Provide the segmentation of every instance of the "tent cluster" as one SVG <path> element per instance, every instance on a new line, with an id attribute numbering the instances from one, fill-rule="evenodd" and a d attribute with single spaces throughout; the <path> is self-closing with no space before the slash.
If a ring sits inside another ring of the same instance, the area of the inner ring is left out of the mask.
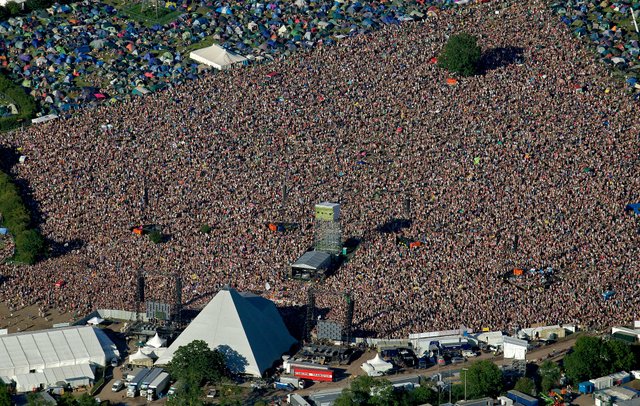
<path id="1" fill-rule="evenodd" d="M 72 5 L 59 5 L 0 22 L 0 64 L 12 79 L 28 89 L 41 106 L 43 114 L 58 114 L 71 111 L 88 104 L 126 98 L 136 89 L 156 90 L 168 84 L 196 78 L 200 72 L 196 63 L 187 59 L 187 48 L 211 38 L 232 52 L 258 60 L 277 54 L 287 54 L 301 47 L 311 47 L 318 43 L 331 44 L 340 38 L 370 31 L 382 25 L 399 23 L 428 16 L 436 17 L 441 7 L 458 4 L 453 0 L 393 0 L 381 3 L 335 0 L 298 0 L 291 2 L 225 1 L 201 2 L 199 7 L 181 2 L 161 2 L 159 6 L 185 12 L 168 24 L 148 26 L 130 19 L 110 5 L 86 0 Z"/>
<path id="2" fill-rule="evenodd" d="M 638 79 L 640 75 L 640 46 L 631 13 L 635 12 L 637 21 L 640 8 L 640 2 L 629 0 L 621 0 L 612 2 L 607 0 L 598 1 L 594 0 L 584 1 L 571 0 L 553 3 L 552 9 L 573 32 L 577 36 L 583 38 L 591 45 L 601 61 L 614 68 L 623 72 L 627 75 L 627 85 L 636 89 L 640 89 L 640 83 Z"/>

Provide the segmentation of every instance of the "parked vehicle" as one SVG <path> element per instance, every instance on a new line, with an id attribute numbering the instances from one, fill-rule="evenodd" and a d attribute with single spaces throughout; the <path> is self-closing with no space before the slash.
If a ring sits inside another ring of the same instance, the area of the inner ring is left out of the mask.
<path id="1" fill-rule="evenodd" d="M 287 402 L 292 405 L 297 406 L 310 406 L 310 403 L 305 400 L 301 395 L 297 394 L 288 394 L 287 397 Z"/>
<path id="2" fill-rule="evenodd" d="M 507 393 L 507 397 L 512 400 L 516 403 L 519 403 L 525 406 L 538 406 L 538 399 L 518 391 L 514 390 L 509 390 Z"/>
<path id="3" fill-rule="evenodd" d="M 144 391 L 146 394 L 146 391 L 151 383 L 159 376 L 164 372 L 162 368 L 153 368 L 150 372 L 140 383 L 140 384 L 139 388 L 142 393 Z"/>
<path id="4" fill-rule="evenodd" d="M 124 388 L 124 382 L 121 380 L 116 380 L 113 384 L 111 389 L 113 393 L 114 392 L 117 392 Z"/>
<path id="5" fill-rule="evenodd" d="M 177 381 L 171 385 L 167 393 L 167 396 L 172 396 L 182 390 L 183 383 L 181 382 L 183 381 Z"/>
<path id="6" fill-rule="evenodd" d="M 292 384 L 291 385 L 295 387 L 293 388 L 304 389 L 306 385 L 305 381 L 306 380 L 291 376 L 280 376 L 279 378 L 279 382 Z"/>
<path id="7" fill-rule="evenodd" d="M 147 391 L 147 400 L 152 401 L 160 397 L 161 393 L 165 390 L 168 385 L 170 381 L 170 377 L 167 372 L 163 372 L 155 378 L 148 386 Z"/>
<path id="8" fill-rule="evenodd" d="M 289 383 L 279 382 L 275 382 L 274 384 L 274 388 L 277 389 L 289 391 L 291 391 L 295 389 L 293 385 Z"/>
<path id="9" fill-rule="evenodd" d="M 134 378 L 130 381 L 127 387 L 127 397 L 136 397 L 138 394 L 139 386 L 142 381 L 150 372 L 149 368 L 144 368 L 138 372 Z"/>

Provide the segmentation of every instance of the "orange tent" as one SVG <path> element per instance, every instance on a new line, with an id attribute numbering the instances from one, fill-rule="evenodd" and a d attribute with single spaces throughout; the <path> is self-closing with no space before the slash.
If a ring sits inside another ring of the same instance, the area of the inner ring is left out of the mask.
<path id="1" fill-rule="evenodd" d="M 519 276 L 523 275 L 524 271 L 521 269 L 514 269 L 513 272 L 514 275 Z"/>
<path id="2" fill-rule="evenodd" d="M 277 226 L 273 223 L 269 223 L 268 228 L 272 231 L 277 231 Z"/>
<path id="3" fill-rule="evenodd" d="M 447 78 L 446 81 L 447 84 L 450 85 L 455 85 L 459 82 L 456 79 L 452 78 Z"/>
<path id="4" fill-rule="evenodd" d="M 422 244 L 422 242 L 418 241 L 414 242 L 411 242 L 409 245 L 410 248 L 417 248 L 421 246 Z"/>
<path id="5" fill-rule="evenodd" d="M 143 230 L 142 227 L 137 227 L 133 229 L 133 233 L 138 235 L 142 235 L 143 234 Z"/>

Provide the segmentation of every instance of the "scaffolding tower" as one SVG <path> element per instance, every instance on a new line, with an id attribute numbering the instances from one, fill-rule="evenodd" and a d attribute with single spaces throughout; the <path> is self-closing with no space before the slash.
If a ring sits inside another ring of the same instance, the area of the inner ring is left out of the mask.
<path id="1" fill-rule="evenodd" d="M 336 203 L 323 202 L 315 205 L 315 225 L 314 229 L 315 233 L 314 250 L 325 252 L 332 254 L 340 254 L 342 250 L 342 232 L 340 222 L 340 204 Z"/>

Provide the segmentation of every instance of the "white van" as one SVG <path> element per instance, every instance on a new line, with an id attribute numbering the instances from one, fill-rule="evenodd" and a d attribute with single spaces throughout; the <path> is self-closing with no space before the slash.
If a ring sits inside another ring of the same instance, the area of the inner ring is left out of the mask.
<path id="1" fill-rule="evenodd" d="M 117 392 L 124 388 L 124 384 L 122 380 L 117 380 L 113 383 L 112 388 L 112 392 Z"/>

